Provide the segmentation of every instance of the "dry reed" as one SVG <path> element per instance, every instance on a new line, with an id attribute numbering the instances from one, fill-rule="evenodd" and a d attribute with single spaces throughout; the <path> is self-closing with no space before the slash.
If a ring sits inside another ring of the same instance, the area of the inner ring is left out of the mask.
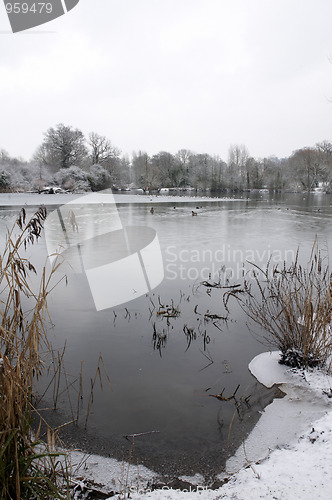
<path id="1" fill-rule="evenodd" d="M 308 264 L 304 266 L 300 264 L 298 251 L 294 262 L 288 266 L 284 263 L 282 268 L 272 267 L 270 260 L 264 270 L 255 265 L 254 280 L 244 279 L 244 297 L 237 297 L 240 304 L 247 316 L 262 328 L 263 332 L 261 336 L 268 344 L 278 348 L 282 354 L 280 362 L 297 368 L 306 367 L 325 366 L 331 358 L 332 348 L 332 329 L 331 325 L 332 313 L 332 278 L 326 251 L 324 259 L 316 241 L 315 240 Z"/>
<path id="2" fill-rule="evenodd" d="M 32 263 L 21 255 L 22 249 L 36 242 L 40 238 L 47 213 L 45 207 L 40 207 L 31 218 L 27 219 L 26 210 L 22 209 L 14 227 L 9 231 L 0 256 L 0 428 L 0 499 L 63 498 L 58 490 L 58 453 L 53 452 L 54 438 L 53 432 L 48 432 L 48 446 L 42 447 L 37 432 L 33 432 L 32 425 L 34 412 L 33 399 L 33 390 L 34 382 L 41 374 L 44 367 L 41 357 L 42 349 L 51 350 L 45 328 L 45 322 L 48 317 L 47 298 L 53 287 L 53 276 L 59 265 L 57 260 L 48 275 L 44 266 L 41 273 L 39 289 L 34 291 L 30 281 L 31 273 L 38 274 Z"/>

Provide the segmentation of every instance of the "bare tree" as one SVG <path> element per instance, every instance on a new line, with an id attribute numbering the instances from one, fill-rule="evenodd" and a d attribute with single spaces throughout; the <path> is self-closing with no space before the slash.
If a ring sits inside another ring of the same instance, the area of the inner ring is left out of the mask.
<path id="1" fill-rule="evenodd" d="M 175 163 L 176 167 L 175 177 L 177 186 L 184 186 L 190 184 L 191 181 L 190 176 L 190 159 L 193 154 L 190 150 L 186 149 L 180 149 L 175 155 Z"/>
<path id="2" fill-rule="evenodd" d="M 146 152 L 139 151 L 138 153 L 134 152 L 132 160 L 132 167 L 136 182 L 137 186 L 143 188 L 143 190 L 147 192 L 157 190 L 161 186 L 160 177 L 160 171 L 159 166 L 156 162 L 156 155 L 154 158 L 150 158 Z"/>
<path id="3" fill-rule="evenodd" d="M 296 181 L 289 171 L 288 164 L 288 159 L 280 160 L 278 157 L 271 156 L 263 159 L 259 167 L 261 174 L 261 185 L 257 187 L 262 187 L 264 186 L 274 191 L 280 191 L 284 189 L 287 182 L 289 187 L 296 189 Z M 292 183 L 295 182 L 295 185 Z"/>
<path id="4" fill-rule="evenodd" d="M 294 152 L 290 158 L 289 164 L 293 170 L 297 180 L 303 188 L 309 191 L 314 188 L 320 179 L 322 171 L 321 164 L 320 152 L 313 148 L 303 148 Z"/>
<path id="5" fill-rule="evenodd" d="M 89 135 L 89 140 L 88 142 L 91 148 L 90 156 L 92 165 L 101 165 L 107 162 L 112 159 L 119 158 L 120 151 L 110 143 L 112 142 L 104 136 L 102 136 L 92 131 Z"/>
<path id="6" fill-rule="evenodd" d="M 79 129 L 73 129 L 72 127 L 59 124 L 54 128 L 49 128 L 45 135 L 45 139 L 39 148 L 38 148 L 34 158 L 40 163 L 41 162 L 54 168 L 55 169 L 64 168 L 68 168 L 74 165 L 79 166 L 86 156 L 87 152 L 84 135 Z"/>
<path id="7" fill-rule="evenodd" d="M 150 173 L 151 171 L 150 179 L 153 179 L 154 184 L 158 187 L 177 187 L 177 181 L 175 177 L 175 160 L 174 156 L 170 153 L 165 151 L 161 151 L 155 155 L 151 159 L 151 166 Z"/>
<path id="8" fill-rule="evenodd" d="M 228 171 L 230 186 L 231 190 L 243 189 L 245 185 L 248 185 L 248 178 L 246 169 L 246 165 L 249 158 L 249 153 L 245 145 L 231 145 L 229 149 L 228 165 L 229 173 Z"/>
<path id="9" fill-rule="evenodd" d="M 8 163 L 10 161 L 10 157 L 7 151 L 3 149 L 0 149 L 0 163 Z"/>
<path id="10" fill-rule="evenodd" d="M 225 174 L 227 169 L 227 165 L 222 159 L 217 156 L 215 156 L 212 160 L 211 184 L 211 191 L 216 191 L 214 192 L 223 191 L 226 189 Z"/>
<path id="11" fill-rule="evenodd" d="M 316 144 L 316 148 L 318 152 L 320 160 L 321 179 L 320 180 L 325 183 L 329 184 L 329 190 L 331 190 L 332 184 L 332 143 L 325 140 L 320 143 Z"/>
<path id="12" fill-rule="evenodd" d="M 323 153 L 323 155 L 330 159 L 332 159 L 332 142 L 330 142 L 326 140 L 316 144 L 316 149 L 322 153 Z"/>

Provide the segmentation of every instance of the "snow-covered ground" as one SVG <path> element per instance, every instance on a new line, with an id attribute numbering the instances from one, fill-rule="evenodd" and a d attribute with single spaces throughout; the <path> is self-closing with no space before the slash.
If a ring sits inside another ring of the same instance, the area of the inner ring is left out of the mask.
<path id="1" fill-rule="evenodd" d="M 222 499 L 244 500 L 259 499 L 332 499 L 332 377 L 319 370 L 303 371 L 290 369 L 278 363 L 279 352 L 259 354 L 249 365 L 250 370 L 259 381 L 268 387 L 279 383 L 282 391 L 287 395 L 283 398 L 274 400 L 264 411 L 261 418 L 245 442 L 229 460 L 226 465 L 226 474 L 221 472 L 220 479 L 228 479 L 228 483 L 216 490 L 209 489 L 203 482 L 203 478 L 198 475 L 191 478 L 185 477 L 179 478 L 196 486 L 187 492 L 168 488 L 150 491 L 148 486 L 153 482 L 157 482 L 158 475 L 142 466 L 135 466 L 96 456 L 89 456 L 82 466 L 74 468 L 82 461 L 82 454 L 72 453 L 73 475 L 79 481 L 83 476 L 105 486 L 104 491 L 122 492 L 119 498 L 126 498 L 128 492 L 133 500 L 144 499 L 199 499 L 203 500 Z M 77 498 L 85 498 L 77 493 Z"/>

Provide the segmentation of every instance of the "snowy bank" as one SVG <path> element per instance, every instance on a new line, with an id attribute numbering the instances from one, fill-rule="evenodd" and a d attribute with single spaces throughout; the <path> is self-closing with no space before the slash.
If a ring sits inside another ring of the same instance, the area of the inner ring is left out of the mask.
<path id="1" fill-rule="evenodd" d="M 332 454 L 332 400 L 331 395 L 332 377 L 318 370 L 305 371 L 290 369 L 278 363 L 279 352 L 259 354 L 249 365 L 250 370 L 259 381 L 268 387 L 277 383 L 285 394 L 284 398 L 275 400 L 262 412 L 262 416 L 242 447 L 227 461 L 228 482 L 222 487 L 213 491 L 200 482 L 201 477 L 182 478 L 197 487 L 189 488 L 189 492 L 171 489 L 164 489 L 149 491 L 149 485 L 157 480 L 157 475 L 144 467 L 139 467 L 99 457 L 90 456 L 84 467 L 79 467 L 73 475 L 77 477 L 87 477 L 106 486 L 106 490 L 111 491 L 122 492 L 121 498 L 130 491 L 132 500 L 145 499 L 219 499 L 248 500 L 260 498 L 289 499 L 330 499 L 332 490 L 332 476 L 331 472 Z M 73 455 L 74 461 L 80 462 L 81 455 Z M 219 476 L 221 480 L 225 478 L 224 473 Z"/>
<path id="2" fill-rule="evenodd" d="M 227 473 L 234 473 L 244 466 L 248 465 L 248 461 L 255 462 L 264 458 L 274 449 L 286 446 L 296 438 L 301 433 L 306 431 L 314 421 L 325 415 L 329 408 L 329 399 L 322 393 L 331 386 L 331 378 L 317 370 L 311 372 L 292 369 L 284 365 L 279 364 L 280 353 L 275 351 L 270 353 L 264 353 L 255 357 L 249 365 L 249 369 L 259 382 L 269 388 L 276 383 L 285 395 L 282 399 L 276 399 L 265 408 L 260 419 L 246 440 L 245 445 L 240 447 L 234 456 L 227 461 L 226 468 Z"/>
<path id="3" fill-rule="evenodd" d="M 261 463 L 242 470 L 231 478 L 229 482 L 216 491 L 205 489 L 200 491 L 187 493 L 174 490 L 158 490 L 143 495 L 139 494 L 132 494 L 132 500 L 143 499 L 170 499 L 180 500 L 193 499 L 210 500 L 214 499 L 253 500 L 262 499 L 288 500 L 299 499 L 303 500 L 322 499 L 331 499 L 332 483 L 331 465 L 332 461 L 332 411 L 316 422 L 312 428 L 298 438 L 294 443 L 283 449 L 272 452 L 269 457 Z"/>
<path id="4" fill-rule="evenodd" d="M 111 492 L 116 493 L 120 492 L 127 493 L 132 490 L 137 491 L 146 489 L 147 485 L 152 482 L 157 478 L 157 474 L 142 465 L 135 465 L 125 462 L 121 462 L 115 459 L 107 458 L 97 455 L 88 455 L 78 451 L 72 451 L 67 454 L 69 459 L 71 478 L 76 486 L 76 491 L 75 500 L 87 498 L 90 486 L 94 485 L 97 491 L 110 494 Z"/>

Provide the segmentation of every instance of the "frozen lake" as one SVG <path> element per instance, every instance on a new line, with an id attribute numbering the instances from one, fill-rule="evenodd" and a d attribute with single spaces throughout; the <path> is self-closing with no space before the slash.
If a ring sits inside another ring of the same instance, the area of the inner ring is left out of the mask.
<path id="1" fill-rule="evenodd" d="M 326 244 L 331 250 L 332 196 L 319 194 L 300 194 L 270 195 L 266 192 L 229 198 L 136 196 L 132 194 L 114 195 L 117 213 L 122 226 L 149 228 L 158 236 L 163 263 L 164 278 L 158 286 L 136 298 L 134 286 L 132 301 L 97 311 L 86 275 L 73 273 L 65 263 L 61 274 L 67 273 L 68 282 L 62 281 L 50 295 L 49 308 L 54 325 L 55 345 L 60 348 L 66 342 L 65 363 L 67 381 L 62 377 L 63 386 L 72 382 L 72 407 L 77 407 L 78 378 L 83 360 L 83 395 L 80 426 L 84 428 L 84 413 L 87 409 L 91 382 L 95 375 L 100 353 L 111 382 L 110 388 L 104 375 L 103 391 L 96 382 L 93 403 L 88 422 L 88 433 L 96 441 L 87 443 L 96 451 L 128 459 L 131 441 L 122 437 L 138 433 L 147 433 L 135 439 L 134 461 L 139 460 L 156 469 L 209 474 L 220 472 L 227 457 L 241 442 L 259 416 L 259 411 L 271 400 L 273 392 L 263 388 L 249 372 L 248 365 L 252 358 L 267 349 L 248 330 L 245 317 L 234 300 L 229 301 L 230 313 L 225 310 L 222 299 L 224 290 L 200 285 L 202 281 L 230 280 L 230 284 L 238 283 L 244 271 L 250 269 L 248 260 L 264 267 L 270 257 L 274 264 L 292 260 L 299 246 L 303 263 L 308 259 L 316 234 L 323 248 Z M 0 194 L 0 224 L 2 237 L 17 215 L 20 206 L 25 205 L 30 214 L 39 203 L 46 203 L 49 213 L 77 198 L 71 195 L 44 195 Z M 129 282 L 132 278 L 131 268 L 124 267 L 115 280 L 103 285 L 103 295 L 115 295 L 120 282 Z M 33 261 L 43 265 L 48 252 L 44 240 L 27 250 Z M 71 419 L 70 406 L 66 394 L 62 393 L 59 399 L 59 408 L 66 419 Z M 91 246 L 89 251 L 107 253 L 109 240 L 101 239 L 96 247 Z M 224 388 L 224 396 L 231 396 L 238 386 L 236 400 L 222 401 L 210 396 L 219 394 Z M 83 223 L 75 207 L 78 226 Z M 226 321 L 215 316 L 228 317 Z"/>

